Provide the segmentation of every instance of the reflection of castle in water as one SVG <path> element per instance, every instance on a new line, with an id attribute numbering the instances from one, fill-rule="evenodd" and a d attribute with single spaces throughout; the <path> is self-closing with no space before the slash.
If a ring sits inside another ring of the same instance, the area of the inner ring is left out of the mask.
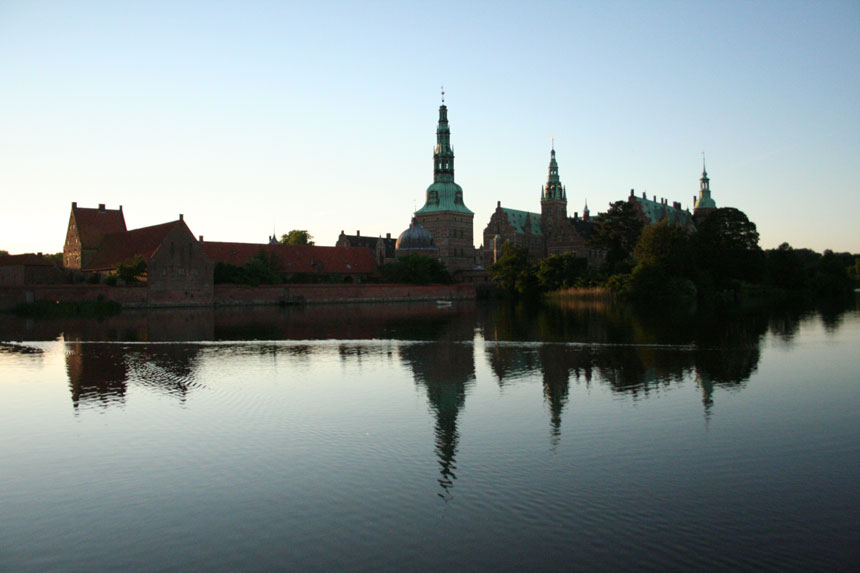
<path id="1" fill-rule="evenodd" d="M 464 405 L 468 388 L 475 381 L 474 353 L 473 345 L 453 342 L 403 344 L 400 348 L 401 359 L 411 368 L 415 382 L 425 389 L 430 407 L 435 417 L 435 450 L 440 468 L 440 477 L 438 481 L 442 489 L 440 496 L 447 500 L 452 495 L 450 491 L 456 478 L 456 455 L 459 438 L 457 427 L 457 418 Z"/>
<path id="2" fill-rule="evenodd" d="M 124 403 L 129 383 L 152 389 L 184 400 L 191 389 L 197 384 L 194 375 L 199 345 L 173 344 L 129 346 L 121 344 L 87 343 L 76 341 L 66 344 L 65 359 L 73 405 L 76 409 L 83 404 L 100 404 L 104 406 Z"/>

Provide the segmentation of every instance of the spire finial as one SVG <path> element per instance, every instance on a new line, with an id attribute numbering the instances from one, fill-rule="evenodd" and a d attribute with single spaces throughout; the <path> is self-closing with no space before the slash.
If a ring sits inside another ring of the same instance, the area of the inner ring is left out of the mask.
<path id="1" fill-rule="evenodd" d="M 706 174 L 705 154 L 705 153 L 706 152 L 702 151 L 703 163 L 703 174 Z"/>
<path id="2" fill-rule="evenodd" d="M 554 135 L 552 135 L 551 138 L 551 150 L 554 151 Z"/>
<path id="3" fill-rule="evenodd" d="M 444 106 L 445 102 L 445 94 L 444 85 L 442 85 L 441 88 L 441 97 L 442 103 Z"/>

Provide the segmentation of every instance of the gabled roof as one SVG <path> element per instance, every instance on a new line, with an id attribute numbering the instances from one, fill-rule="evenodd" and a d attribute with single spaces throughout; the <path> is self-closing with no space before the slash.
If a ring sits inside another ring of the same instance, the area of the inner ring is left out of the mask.
<path id="1" fill-rule="evenodd" d="M 55 264 L 47 260 L 40 254 L 27 253 L 27 254 L 0 256 L 0 267 L 9 266 L 56 266 Z"/>
<path id="2" fill-rule="evenodd" d="M 151 258 L 165 239 L 167 235 L 177 224 L 184 224 L 181 219 L 170 222 L 125 232 L 113 233 L 104 236 L 101 246 L 85 270 L 102 270 L 112 268 L 119 264 L 133 260 L 138 255 L 146 259 Z"/>
<path id="3" fill-rule="evenodd" d="M 376 271 L 374 255 L 369 249 L 359 248 L 296 245 L 217 242 L 206 241 L 201 244 L 207 256 L 214 262 L 222 262 L 240 266 L 256 256 L 262 251 L 271 256 L 282 272 L 295 273 L 328 273 L 351 274 L 368 274 Z"/>
<path id="4" fill-rule="evenodd" d="M 516 233 L 520 234 L 529 233 L 533 235 L 542 236 L 541 217 L 540 213 L 535 213 L 506 208 L 502 208 L 510 223 L 515 229 Z"/>
<path id="5" fill-rule="evenodd" d="M 95 208 L 81 208 L 73 205 L 72 212 L 82 247 L 86 249 L 97 248 L 105 235 L 126 231 L 127 229 L 122 209 L 115 210 Z"/>

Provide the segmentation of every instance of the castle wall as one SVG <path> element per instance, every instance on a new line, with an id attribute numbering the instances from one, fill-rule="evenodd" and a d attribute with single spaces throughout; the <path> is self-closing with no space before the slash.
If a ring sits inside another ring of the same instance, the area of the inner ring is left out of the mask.
<path id="1" fill-rule="evenodd" d="M 209 300 L 199 296 L 191 297 L 179 290 L 163 291 L 151 296 L 151 290 L 142 284 L 130 286 L 80 285 L 34 285 L 22 287 L 0 286 L 0 311 L 14 310 L 18 304 L 47 301 L 70 303 L 93 301 L 114 301 L 127 308 L 170 306 L 233 306 L 299 304 L 316 304 L 350 302 L 383 302 L 452 299 L 475 299 L 475 285 L 467 283 L 445 285 L 365 284 L 302 284 L 268 285 L 255 287 L 244 285 L 216 285 Z"/>

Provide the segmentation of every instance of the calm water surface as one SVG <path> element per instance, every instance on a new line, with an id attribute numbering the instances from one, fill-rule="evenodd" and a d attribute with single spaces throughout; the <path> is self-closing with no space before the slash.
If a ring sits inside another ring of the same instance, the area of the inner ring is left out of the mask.
<path id="1" fill-rule="evenodd" d="M 849 570 L 860 565 L 860 311 L 723 313 L 717 316 L 641 316 L 619 305 L 569 302 L 533 308 L 456 303 L 449 309 L 426 304 L 124 313 L 101 321 L 0 319 L 0 405 L 0 571 L 252 569 L 349 570 L 410 569 L 690 569 Z"/>

